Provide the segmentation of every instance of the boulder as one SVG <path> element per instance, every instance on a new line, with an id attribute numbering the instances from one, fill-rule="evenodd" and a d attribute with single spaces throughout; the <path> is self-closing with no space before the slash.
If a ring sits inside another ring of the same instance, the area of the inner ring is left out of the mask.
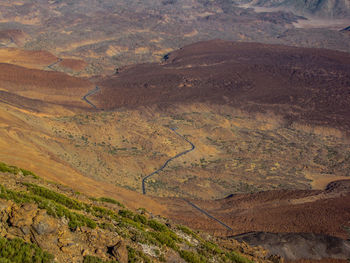
<path id="1" fill-rule="evenodd" d="M 120 240 L 118 243 L 110 248 L 110 252 L 112 255 L 112 256 L 116 258 L 118 262 L 123 263 L 127 263 L 128 261 L 128 251 L 126 247 L 126 245 L 124 241 Z"/>
<path id="2" fill-rule="evenodd" d="M 46 212 L 42 210 L 38 215 L 34 218 L 32 226 L 36 233 L 40 235 L 51 234 L 57 232 L 58 227 L 57 224 L 56 220 L 46 214 Z"/>
<path id="3" fill-rule="evenodd" d="M 37 206 L 38 205 L 29 203 L 27 204 L 23 204 L 20 208 L 14 207 L 13 208 L 11 212 L 10 217 L 8 221 L 10 224 L 10 226 L 12 226 L 20 228 L 24 226 L 30 226 L 37 212 Z"/>

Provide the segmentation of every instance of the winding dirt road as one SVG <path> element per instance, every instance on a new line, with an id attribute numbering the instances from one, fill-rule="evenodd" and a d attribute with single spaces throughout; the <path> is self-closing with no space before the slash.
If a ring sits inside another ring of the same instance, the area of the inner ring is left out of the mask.
<path id="1" fill-rule="evenodd" d="M 160 168 L 148 175 L 142 179 L 142 188 L 143 194 L 146 194 L 146 189 L 145 185 L 147 180 L 148 179 L 155 174 L 156 174 L 162 171 L 171 161 L 184 155 L 194 150 L 195 149 L 195 145 L 188 140 L 182 135 L 177 132 L 176 129 L 178 128 L 170 128 L 172 131 L 182 138 L 191 145 L 191 149 L 187 150 L 176 155 L 167 160 L 166 161 Z"/>
<path id="2" fill-rule="evenodd" d="M 55 69 L 53 67 L 57 64 L 63 61 L 63 59 L 59 58 L 57 58 L 59 59 L 55 62 L 47 66 L 47 68 L 51 69 L 51 70 L 55 71 Z"/>
<path id="3" fill-rule="evenodd" d="M 194 144 L 185 137 L 177 132 L 177 128 L 170 128 L 173 132 L 190 144 L 191 148 L 180 153 L 168 159 L 160 168 L 148 175 L 142 179 L 142 190 L 144 195 L 146 195 L 146 181 L 155 174 L 156 174 L 164 170 L 171 161 L 184 155 L 192 151 L 196 148 Z M 186 199 L 183 198 L 184 201 L 193 208 L 203 214 L 207 217 L 215 221 L 227 229 L 231 231 L 233 231 L 233 229 L 223 222 L 202 209 L 190 201 Z M 97 109 L 96 105 L 94 105 L 90 100 L 89 102 L 88 97 L 100 91 L 100 88 L 96 86 L 96 88 L 90 91 L 82 97 L 83 100 L 95 109 Z"/>
<path id="4" fill-rule="evenodd" d="M 90 91 L 82 97 L 82 101 L 83 100 L 95 109 L 97 109 L 96 105 L 95 105 L 90 101 L 86 98 L 92 95 L 98 93 L 96 92 L 100 91 L 100 89 L 97 85 L 95 88 L 96 89 L 94 89 Z"/>

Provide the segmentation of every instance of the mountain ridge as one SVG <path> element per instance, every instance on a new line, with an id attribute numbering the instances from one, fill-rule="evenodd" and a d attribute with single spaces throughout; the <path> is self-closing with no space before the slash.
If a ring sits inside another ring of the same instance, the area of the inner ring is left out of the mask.
<path id="1" fill-rule="evenodd" d="M 347 0 L 293 0 L 253 0 L 251 1 L 242 1 L 247 4 L 247 2 L 253 6 L 269 7 L 274 8 L 290 8 L 290 10 L 302 15 L 311 15 L 316 16 L 322 18 L 350 18 L 350 2 Z"/>

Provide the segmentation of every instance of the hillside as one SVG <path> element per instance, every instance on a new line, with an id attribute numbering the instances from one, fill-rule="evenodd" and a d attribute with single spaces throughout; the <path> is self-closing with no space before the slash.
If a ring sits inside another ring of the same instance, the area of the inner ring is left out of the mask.
<path id="1" fill-rule="evenodd" d="M 224 104 L 251 112 L 272 112 L 283 117 L 288 122 L 301 121 L 309 124 L 336 127 L 346 131 L 350 128 L 349 88 L 350 74 L 350 56 L 345 53 L 315 49 L 307 49 L 249 43 L 243 43 L 219 41 L 208 41 L 187 46 L 167 56 L 167 60 L 162 64 L 144 64 L 130 67 L 113 76 L 98 83 L 102 91 L 91 98 L 100 109 L 113 109 L 125 106 L 203 102 L 207 103 Z"/>
<path id="2" fill-rule="evenodd" d="M 98 198 L 89 197 L 64 186 L 43 180 L 30 171 L 0 163 L 0 197 L 1 209 L 0 230 L 2 234 L 0 245 L 0 258 L 10 260 L 10 262 L 117 262 L 125 263 L 130 262 L 210 262 L 214 260 L 218 262 L 271 262 L 263 257 L 267 254 L 261 249 L 253 249 L 234 241 L 229 242 L 219 238 L 214 238 L 202 232 L 193 231 L 186 227 L 178 225 L 164 218 L 152 214 L 141 208 L 134 212 L 125 208 L 123 204 L 114 199 L 102 197 Z M 13 250 L 19 246 L 20 250 Z"/>
<path id="3" fill-rule="evenodd" d="M 166 248 L 157 242 L 173 242 L 165 236 L 163 241 L 150 241 L 152 246 L 146 247 L 135 243 L 149 242 L 141 238 L 153 232 L 148 220 L 171 225 L 167 233 L 177 232 L 176 224 L 182 224 L 210 234 L 199 233 L 198 244 L 192 247 L 184 241 L 174 241 L 181 250 L 188 250 L 195 254 L 183 252 L 182 257 L 200 258 L 199 254 L 230 262 L 224 249 L 234 246 L 237 250 L 244 251 L 233 239 L 247 232 L 264 232 L 257 237 L 272 236 L 277 248 L 283 247 L 283 232 L 291 233 L 291 241 L 301 239 L 312 246 L 321 240 L 334 240 L 345 247 L 350 216 L 348 212 L 349 194 L 347 182 L 350 173 L 349 110 L 350 57 L 348 53 L 328 50 L 214 40 L 190 45 L 164 55 L 161 63 L 145 63 L 121 68 L 112 76 L 97 76 L 88 79 L 54 71 L 63 65 L 73 68 L 79 68 L 77 61 L 57 59 L 48 52 L 37 52 L 44 57 L 36 69 L 34 52 L 6 48 L 0 79 L 1 88 L 0 95 L 0 159 L 5 162 L 28 168 L 46 180 L 11 174 L 12 181 L 4 174 L 3 182 L 5 197 L 20 196 L 19 204 L 5 203 L 14 211 L 30 210 L 35 214 L 45 208 L 36 191 L 48 193 L 48 189 L 78 201 L 79 207 L 62 211 L 80 213 L 71 224 L 108 223 L 119 229 L 125 216 L 131 220 L 123 240 L 134 249 L 137 257 L 149 256 L 157 262 L 162 254 L 171 262 L 181 262 L 180 255 L 174 247 Z M 106 246 L 101 244 L 102 253 L 87 239 L 86 228 L 69 229 L 69 221 L 46 217 L 45 221 L 57 223 L 68 237 L 62 237 L 62 244 L 44 249 L 64 259 L 61 247 L 79 260 L 88 254 L 112 260 L 111 253 L 106 253 Z M 327 257 L 343 260 L 346 249 L 339 254 L 319 249 L 317 255 L 324 263 Z M 99 197 L 113 198 L 134 212 L 122 212 L 120 206 L 100 203 Z M 32 237 L 5 223 L 6 231 L 19 235 L 27 241 L 33 242 Z M 215 241 L 220 249 L 209 248 L 211 255 L 202 249 L 201 239 Z M 117 241 L 112 230 L 95 230 L 107 237 L 100 242 L 107 243 Z M 146 223 L 134 226 L 139 207 L 145 208 Z M 94 210 L 95 206 L 111 209 L 117 214 L 106 218 Z M 298 246 L 290 245 L 287 249 L 303 260 L 306 254 L 298 254 Z M 158 246 L 161 254 L 155 256 L 148 254 L 153 245 Z M 21 204 L 28 198 L 37 204 L 27 208 Z M 265 252 L 258 249 L 252 254 L 266 259 Z M 53 66 L 45 67 L 46 62 L 56 59 Z M 66 186 L 58 186 L 45 180 L 53 181 Z M 83 248 L 70 247 L 71 242 Z M 309 232 L 307 236 L 300 236 L 300 232 Z M 19 54 L 23 56 L 22 60 L 15 58 Z M 321 243 L 331 247 L 332 243 Z M 85 247 L 88 252 L 81 254 Z"/>
<path id="4" fill-rule="evenodd" d="M 334 22 L 327 20 L 320 24 L 316 21 L 311 21 L 312 29 L 308 25 L 304 26 L 305 18 L 286 10 L 285 6 L 294 6 L 302 10 L 306 9 L 305 5 L 310 5 L 310 12 L 321 14 L 333 14 L 342 17 L 349 17 L 349 7 L 342 8 L 348 0 L 326 1 L 297 1 L 260 1 L 261 5 L 268 6 L 283 5 L 284 10 L 266 9 L 260 12 L 237 5 L 241 1 L 203 0 L 199 1 L 187 0 L 166 0 L 160 1 L 146 0 L 142 1 L 130 0 L 112 0 L 96 1 L 92 0 L 60 1 L 46 1 L 42 0 L 32 1 L 18 0 L 15 5 L 7 1 L 0 3 L 0 11 L 3 15 L 0 19 L 0 46 L 7 47 L 14 47 L 32 51 L 44 50 L 50 52 L 59 58 L 73 60 L 60 65 L 56 65 L 55 70 L 61 71 L 71 74 L 85 76 L 91 76 L 103 74 L 112 74 L 118 68 L 134 64 L 149 62 L 159 62 L 164 55 L 179 48 L 199 41 L 210 40 L 218 38 L 233 41 L 257 42 L 298 46 L 326 48 L 350 52 L 349 36 L 337 31 L 349 25 L 336 26 L 330 29 L 329 25 Z M 312 6 L 317 2 L 317 8 Z"/>

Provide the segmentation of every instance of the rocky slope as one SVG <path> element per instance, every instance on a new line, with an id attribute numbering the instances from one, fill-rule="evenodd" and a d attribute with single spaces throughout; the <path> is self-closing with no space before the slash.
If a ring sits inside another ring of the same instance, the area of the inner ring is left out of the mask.
<path id="1" fill-rule="evenodd" d="M 54 234 L 45 236 L 55 246 L 46 248 L 63 260 L 70 261 L 59 251 L 69 251 L 70 257 L 83 260 L 82 252 L 109 260 L 116 259 L 111 252 L 121 239 L 129 246 L 129 257 L 142 257 L 149 255 L 154 261 L 161 260 L 161 254 L 169 261 L 181 262 L 181 256 L 201 261 L 201 255 L 219 260 L 229 260 L 226 251 L 236 243 L 226 238 L 208 238 L 196 232 L 198 244 L 192 247 L 185 241 L 176 239 L 171 232 L 186 231 L 177 229 L 176 223 L 186 224 L 196 229 L 203 229 L 218 237 L 225 237 L 250 231 L 279 232 L 310 232 L 348 238 L 344 229 L 349 223 L 349 190 L 344 182 L 323 190 L 329 182 L 349 178 L 349 141 L 346 135 L 349 125 L 349 54 L 317 49 L 299 49 L 285 46 L 250 43 L 235 43 L 216 40 L 187 46 L 164 56 L 162 63 L 144 64 L 122 68 L 113 76 L 84 79 L 53 71 L 59 64 L 44 68 L 46 63 L 57 58 L 48 53 L 20 51 L 6 48 L 2 59 L 14 64 L 1 64 L 0 81 L 0 159 L 18 166 L 26 167 L 47 179 L 71 186 L 75 191 L 29 176 L 6 174 L 3 178 L 3 198 L 11 200 L 4 202 L 4 218 L 12 218 L 6 209 L 25 213 L 29 220 L 22 225 L 18 217 L 3 222 L 4 232 L 32 242 L 36 238 L 43 248 L 36 224 L 45 209 L 44 219 L 65 235 L 58 241 Z M 147 181 L 147 195 L 141 195 L 142 178 L 160 168 L 166 161 L 189 148 L 185 138 L 197 146 L 193 151 L 172 161 L 164 170 Z M 170 223 L 170 230 L 158 231 L 152 227 L 153 218 L 159 223 Z M 115 201 L 105 204 L 103 196 L 118 200 L 134 211 L 130 214 Z M 33 67 L 34 54 L 47 56 L 37 68 Z M 220 250 L 209 248 L 210 244 L 202 245 L 202 239 L 216 242 Z M 111 243 L 94 241 L 94 235 L 106 236 Z M 191 203 L 226 224 L 228 228 L 194 207 Z M 148 213 L 136 212 L 141 207 L 147 208 Z M 162 215 L 172 220 L 168 221 L 152 215 Z M 69 201 L 55 192 L 61 193 L 75 201 Z M 15 59 L 17 53 L 26 57 L 21 60 Z M 154 257 L 152 250 L 160 252 Z M 171 128 L 177 128 L 178 136 Z"/>
<path id="2" fill-rule="evenodd" d="M 284 259 L 292 261 L 305 258 L 317 260 L 321 260 L 323 258 L 335 258 L 347 260 L 350 254 L 350 243 L 342 239 L 324 235 L 305 233 L 275 233 L 253 232 L 233 237 L 242 242 L 243 240 L 248 243 L 255 246 L 260 245 L 269 250 L 271 254 L 280 254 Z"/>
<path id="3" fill-rule="evenodd" d="M 253 249 L 234 241 L 216 239 L 204 233 L 193 231 L 183 226 L 177 225 L 167 219 L 153 215 L 141 208 L 133 212 L 125 208 L 123 204 L 111 198 L 90 198 L 61 185 L 42 180 L 30 171 L 0 163 L 0 236 L 0 259 L 6 258 L 12 262 L 23 262 L 25 256 L 28 262 L 60 262 L 177 262 L 210 262 L 214 260 L 218 262 L 271 262 L 264 256 L 268 255 L 261 248 Z M 22 255 L 20 250 L 12 251 L 13 241 L 23 245 L 23 241 L 29 244 L 32 243 L 31 250 L 35 251 L 31 258 L 30 253 Z M 47 251 L 54 256 L 43 252 L 39 249 Z"/>

